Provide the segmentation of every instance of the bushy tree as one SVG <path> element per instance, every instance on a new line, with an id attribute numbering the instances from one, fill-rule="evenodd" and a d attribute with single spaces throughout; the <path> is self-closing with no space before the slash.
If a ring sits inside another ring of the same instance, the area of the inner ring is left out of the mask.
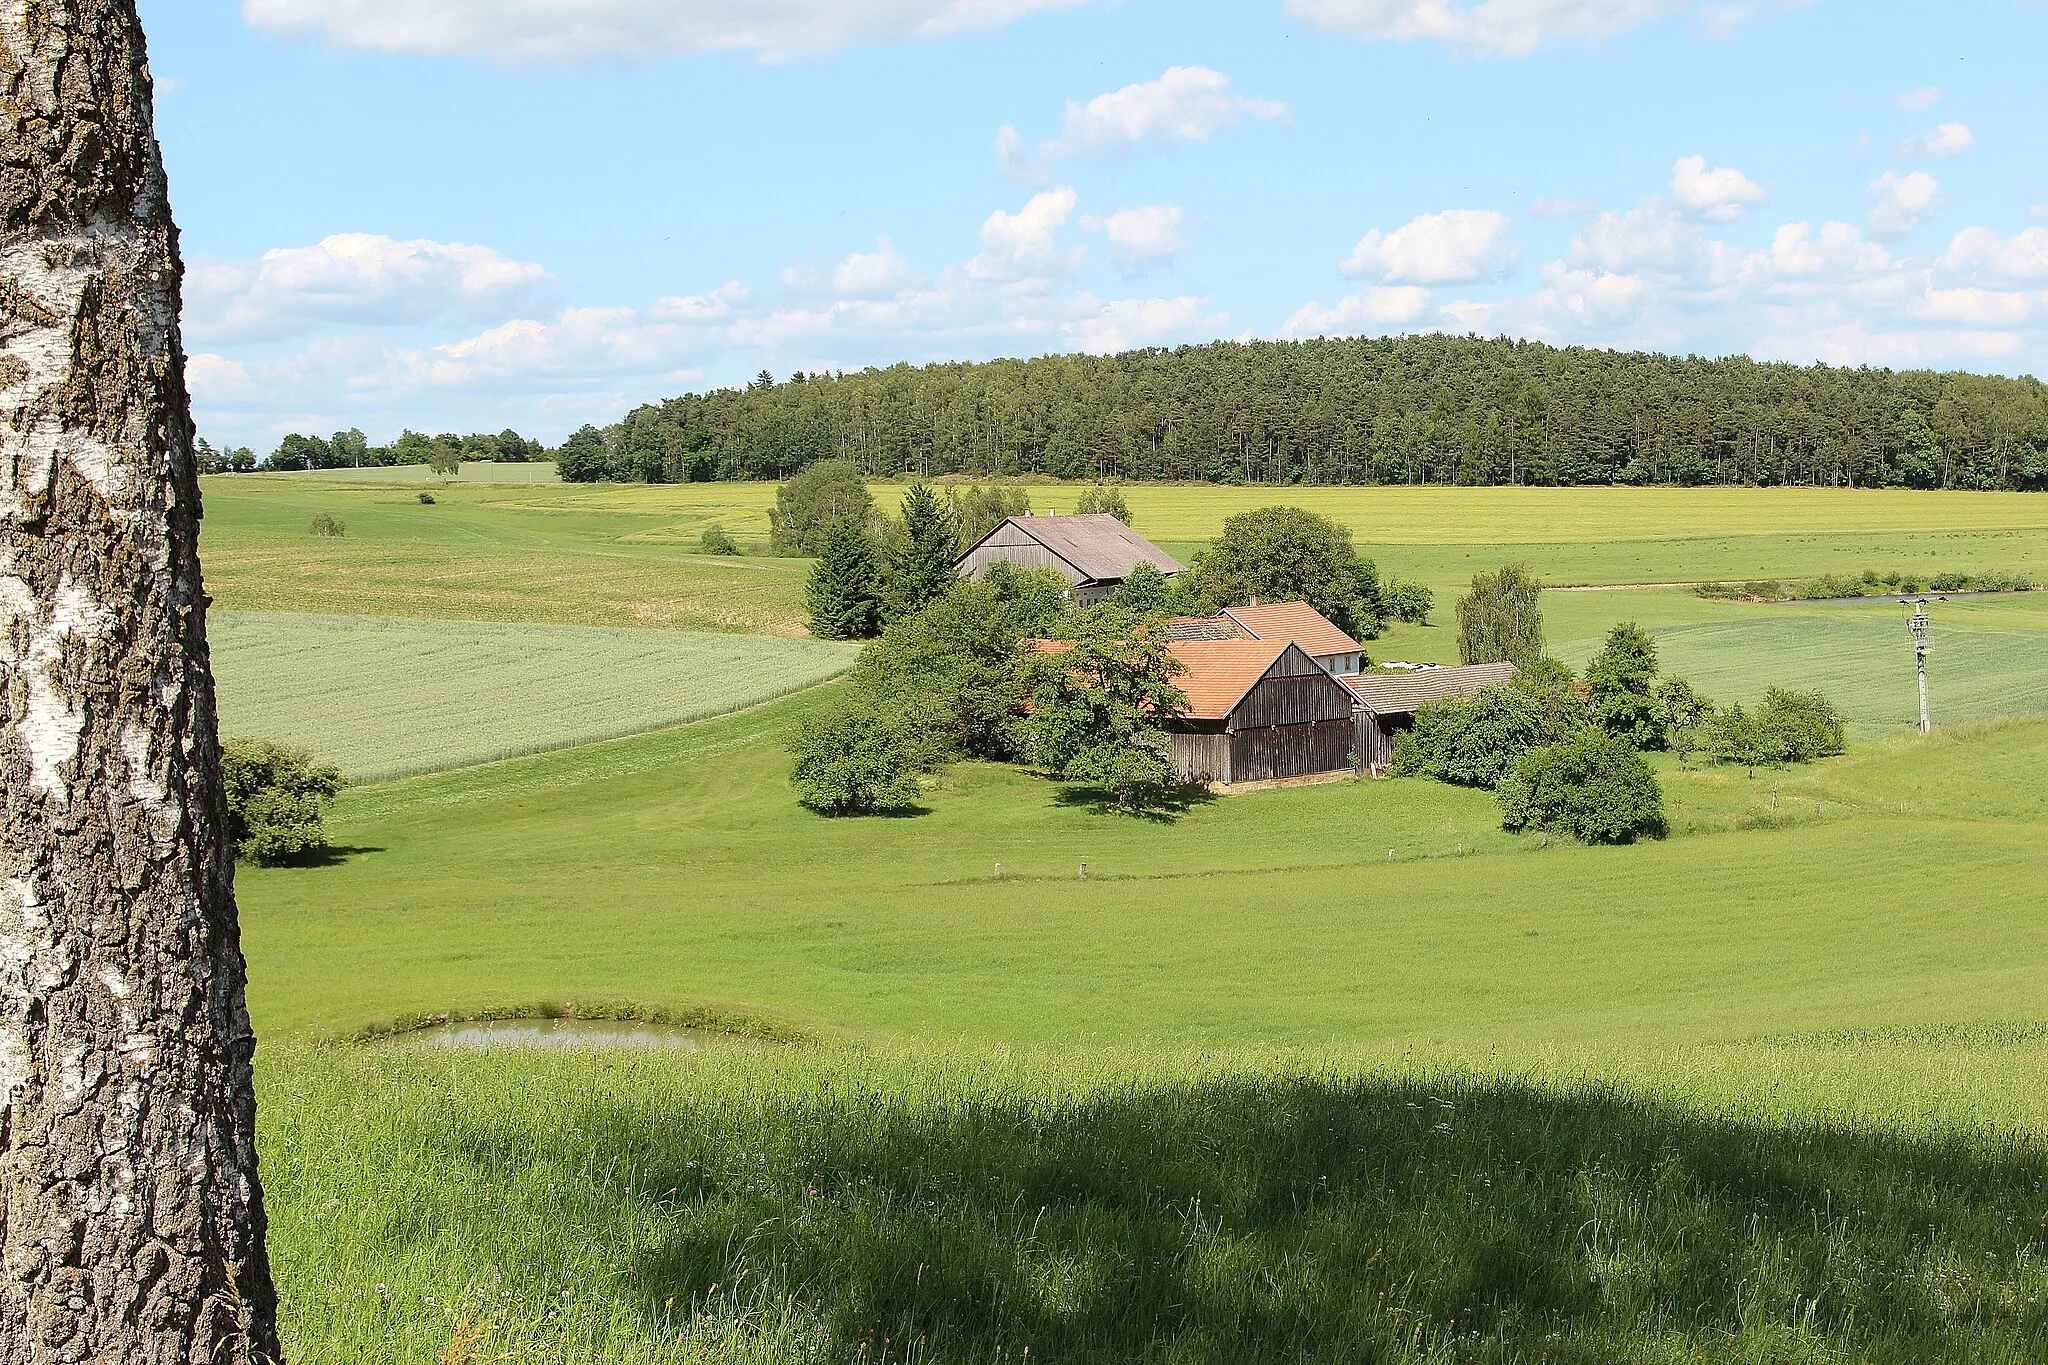
<path id="1" fill-rule="evenodd" d="M 222 748 L 222 771 L 229 812 L 229 833 L 239 855 L 265 865 L 282 863 L 323 851 L 328 847 L 323 816 L 343 783 L 338 768 L 318 762 L 305 750 L 268 741 L 227 740 Z"/>
<path id="2" fill-rule="evenodd" d="M 1838 756 L 1845 751 L 1845 730 L 1839 715 L 1829 698 L 1818 692 L 1798 692 L 1774 688 L 1769 689 L 1756 713 L 1756 721 L 1773 762 L 1809 763 L 1823 757 Z"/>
<path id="3" fill-rule="evenodd" d="M 772 546 L 777 554 L 791 556 L 815 556 L 820 554 L 833 524 L 847 519 L 863 525 L 873 514 L 873 502 L 860 466 L 850 459 L 825 459 L 809 465 L 778 487 L 775 508 L 770 512 Z"/>
<path id="4" fill-rule="evenodd" d="M 1560 740 L 1554 719 L 1538 697 L 1509 685 L 1483 688 L 1469 697 L 1454 697 L 1426 704 L 1417 711 L 1412 727 L 1396 738 L 1391 771 L 1398 776 L 1426 776 L 1459 785 L 1495 788 L 1522 753 Z"/>
<path id="5" fill-rule="evenodd" d="M 964 488 L 949 488 L 947 496 L 950 515 L 956 531 L 958 547 L 962 552 L 985 537 L 1009 517 L 1024 516 L 1030 507 L 1028 491 L 1022 487 L 970 485 Z"/>
<path id="6" fill-rule="evenodd" d="M 736 556 L 740 554 L 739 546 L 730 534 L 719 524 L 713 523 L 705 529 L 700 538 L 698 549 L 700 554 L 724 556 Z"/>
<path id="7" fill-rule="evenodd" d="M 464 457 L 460 437 L 444 436 L 435 439 L 427 450 L 425 462 L 431 471 L 442 477 L 452 477 L 458 474 Z"/>
<path id="8" fill-rule="evenodd" d="M 1544 644 L 1543 620 L 1537 603 L 1542 586 L 1523 565 L 1509 565 L 1494 573 L 1475 575 L 1468 595 L 1458 603 L 1461 661 L 1468 665 L 1507 661 L 1524 668 L 1542 656 Z"/>
<path id="9" fill-rule="evenodd" d="M 1595 725 L 1639 749 L 1663 747 L 1668 733 L 1655 693 L 1658 671 L 1656 642 L 1632 622 L 1622 622 L 1611 629 L 1601 650 L 1589 661 L 1585 677 Z"/>
<path id="10" fill-rule="evenodd" d="M 1076 614 L 1068 628 L 1068 648 L 1039 655 L 1030 663 L 1031 703 L 1024 731 L 1030 755 L 1057 779 L 1095 786 L 1115 794 L 1119 810 L 1134 812 L 1157 801 L 1176 784 L 1166 724 L 1185 710 L 1186 698 L 1173 683 L 1180 670 L 1156 624 L 1113 606 L 1099 605 Z"/>
<path id="11" fill-rule="evenodd" d="M 1685 763 L 1706 745 L 1708 726 L 1715 710 L 1712 701 L 1699 693 L 1685 679 L 1673 677 L 1658 682 L 1655 693 L 1659 719 L 1664 730 L 1666 745 Z"/>
<path id="12" fill-rule="evenodd" d="M 941 755 L 924 720 L 910 708 L 877 702 L 870 696 L 857 695 L 843 698 L 802 718 L 789 743 L 795 761 L 791 778 L 801 804 L 819 813 L 836 816 L 899 812 L 914 809 L 921 791 L 920 776 L 936 767 Z"/>
<path id="13" fill-rule="evenodd" d="M 566 438 L 556 454 L 558 475 L 566 482 L 596 482 L 613 478 L 611 457 L 604 434 L 595 427 L 587 424 Z"/>
<path id="14" fill-rule="evenodd" d="M 881 569 L 864 517 L 843 516 L 825 528 L 807 586 L 811 634 L 822 639 L 848 640 L 871 638 L 880 624 Z"/>
<path id="15" fill-rule="evenodd" d="M 1662 834 L 1665 828 L 1661 789 L 1647 759 L 1626 740 L 1592 728 L 1561 744 L 1534 749 L 1518 757 L 1496 791 L 1505 829 L 1535 829 L 1562 833 L 1589 843 L 1628 843 L 1641 836 Z"/>
<path id="16" fill-rule="evenodd" d="M 1254 599 L 1264 602 L 1299 600 L 1307 602 L 1341 629 L 1358 638 L 1374 638 L 1384 627 L 1385 615 L 1375 566 L 1355 552 L 1348 529 L 1300 507 L 1272 506 L 1237 514 L 1225 520 L 1222 536 L 1196 560 L 1188 590 L 1222 606 L 1248 605 Z"/>
<path id="17" fill-rule="evenodd" d="M 1165 573 L 1148 561 L 1139 561 L 1108 599 L 1114 605 L 1142 616 L 1158 616 L 1167 614 L 1171 593 L 1171 581 Z"/>
<path id="18" fill-rule="evenodd" d="M 926 485 L 916 483 L 907 491 L 902 506 L 901 534 L 891 548 L 887 589 L 887 613 L 892 620 L 909 617 L 945 595 L 958 580 L 955 570 L 956 539 L 948 507 Z"/>
<path id="19" fill-rule="evenodd" d="M 1388 578 L 1383 581 L 1382 593 L 1386 614 L 1392 619 L 1415 625 L 1427 625 L 1434 608 L 1434 595 L 1430 589 L 1420 584 Z"/>
<path id="20" fill-rule="evenodd" d="M 1127 525 L 1132 524 L 1132 516 L 1123 491 L 1119 488 L 1097 484 L 1085 489 L 1078 497 L 1075 508 L 1076 514 L 1103 514 L 1112 516 Z"/>

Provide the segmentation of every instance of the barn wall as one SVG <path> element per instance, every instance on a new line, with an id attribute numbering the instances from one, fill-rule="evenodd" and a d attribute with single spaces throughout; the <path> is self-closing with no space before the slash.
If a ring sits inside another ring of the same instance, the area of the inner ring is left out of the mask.
<path id="1" fill-rule="evenodd" d="M 1360 709 L 1355 716 L 1356 749 L 1360 765 L 1367 769 L 1384 767 L 1391 762 L 1394 732 L 1373 713 Z"/>
<path id="2" fill-rule="evenodd" d="M 1348 721 L 1354 705 L 1349 691 L 1304 656 L 1309 671 L 1293 676 L 1279 676 L 1271 672 L 1248 693 L 1231 714 L 1229 725 L 1232 730 L 1316 722 Z M 1276 669 L 1296 657 L 1294 650 L 1283 656 Z"/>
<path id="3" fill-rule="evenodd" d="M 1348 715 L 1342 721 L 1294 724 L 1239 731 L 1229 736 L 1231 782 L 1267 781 L 1347 770 L 1352 766 L 1351 755 L 1354 743 L 1354 728 Z"/>
<path id="4" fill-rule="evenodd" d="M 1228 784 L 1231 780 L 1231 736 L 1223 733 L 1194 733 L 1176 732 L 1171 735 L 1173 767 L 1180 780 L 1206 784 Z"/>

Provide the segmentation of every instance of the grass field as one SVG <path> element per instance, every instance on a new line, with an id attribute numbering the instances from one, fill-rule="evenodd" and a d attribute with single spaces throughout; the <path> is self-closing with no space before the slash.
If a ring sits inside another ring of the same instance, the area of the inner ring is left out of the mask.
<path id="1" fill-rule="evenodd" d="M 766 543 L 773 484 L 650 486 L 460 484 L 436 490 L 433 507 L 417 503 L 417 482 L 364 482 L 359 470 L 318 475 L 219 476 L 205 481 L 208 587 L 227 608 L 802 634 L 804 561 L 695 556 L 696 541 L 713 521 L 756 548 Z M 1281 501 L 1308 506 L 1341 520 L 1384 569 L 1434 587 L 1445 603 L 1473 574 L 1519 558 L 1557 584 L 1627 584 L 1798 577 L 1873 569 L 2048 572 L 2048 498 L 2011 494 L 1712 489 L 1133 488 L 1128 491 L 1138 529 L 1184 556 L 1216 533 L 1230 513 Z M 307 527 L 323 511 L 347 523 L 345 538 L 315 539 Z M 1034 507 L 1070 509 L 1075 489 L 1034 489 Z M 880 485 L 877 499 L 888 504 L 898 490 Z"/>
<path id="2" fill-rule="evenodd" d="M 2037 1138 L 2048 1117 L 2048 925 L 2037 912 L 2048 856 L 2048 722 L 1887 741 L 1794 774 L 1666 773 L 1680 837 L 1626 851 L 1567 848 L 1500 834 L 1486 796 L 1413 781 L 1281 791 L 1193 806 L 1174 823 L 1124 821 L 1003 768 L 958 768 L 909 820 L 824 822 L 789 802 L 778 739 L 804 698 L 680 730 L 347 793 L 334 829 L 346 852 L 333 865 L 242 873 L 252 1007 L 266 1043 L 266 1171 L 297 1359 L 421 1360 L 481 1332 L 471 1359 L 664 1360 L 1109 1360 L 2031 1360 L 2047 1317 L 2048 1159 Z M 809 1048 L 741 1042 L 679 1058 L 446 1057 L 388 1042 L 334 1053 L 292 1040 L 410 1014 L 569 1003 L 747 1011 L 812 1034 Z"/>
<path id="3" fill-rule="evenodd" d="M 855 647 L 818 641 L 656 631 L 306 615 L 216 612 L 208 623 L 225 735 L 274 739 L 307 747 L 358 782 L 450 768 L 605 739 L 737 710 L 820 682 L 851 667 Z"/>
<path id="4" fill-rule="evenodd" d="M 477 461 L 463 463 L 452 478 L 437 473 L 425 465 L 373 467 L 347 467 L 278 475 L 269 474 L 232 476 L 238 479 L 311 481 L 319 483 L 359 483 L 439 487 L 452 484 L 557 484 L 561 482 L 557 466 L 551 461 L 516 463 Z"/>

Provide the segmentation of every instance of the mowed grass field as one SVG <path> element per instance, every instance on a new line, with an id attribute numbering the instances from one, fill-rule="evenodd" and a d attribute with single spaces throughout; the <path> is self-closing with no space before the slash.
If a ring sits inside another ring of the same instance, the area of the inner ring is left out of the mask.
<path id="1" fill-rule="evenodd" d="M 306 747 L 358 782 L 453 768 L 619 736 L 733 711 L 807 687 L 846 671 L 858 652 L 854 646 L 820 641 L 662 631 L 215 611 L 208 622 L 224 735 L 278 740 Z"/>
<path id="2" fill-rule="evenodd" d="M 757 550 L 766 545 L 774 484 L 517 486 L 466 480 L 433 488 L 436 504 L 420 505 L 418 479 L 369 483 L 365 471 L 336 471 L 343 475 L 216 476 L 205 481 L 205 554 L 209 591 L 228 609 L 636 626 L 795 635 L 804 633 L 804 561 L 696 556 L 697 538 L 714 522 Z M 1520 559 L 1554 584 L 1629 584 L 1784 578 L 1891 568 L 1923 574 L 1993 569 L 2048 574 L 2048 501 L 2031 495 L 1791 489 L 1131 488 L 1126 490 L 1138 529 L 1181 556 L 1191 555 L 1232 513 L 1278 502 L 1306 506 L 1338 519 L 1386 571 L 1430 585 L 1447 602 L 1474 573 Z M 1031 488 L 1035 509 L 1070 511 L 1079 489 L 1070 485 Z M 308 525 L 323 512 L 347 523 L 344 538 L 314 538 Z M 876 485 L 877 501 L 892 505 L 901 487 Z"/>
<path id="3" fill-rule="evenodd" d="M 1110 817 L 1022 773 L 974 764 L 953 771 L 913 819 L 826 822 L 789 802 L 780 740 L 809 697 L 686 728 L 345 794 L 331 866 L 242 871 L 252 1008 L 264 1045 L 266 1175 L 296 1359 L 411 1361 L 462 1348 L 564 1360 L 1056 1360 L 2034 1360 L 2047 1316 L 2047 1030 L 2048 722 L 1886 740 L 1791 774 L 1666 771 L 1677 836 L 1628 850 L 1578 849 L 1500 833 L 1487 796 L 1413 780 L 1301 789 L 1196 804 L 1172 824 Z M 322 1048 L 302 1042 L 419 1012 L 569 1005 L 752 1014 L 812 1043 L 714 1042 L 697 1054 L 448 1056 L 393 1041 Z"/>

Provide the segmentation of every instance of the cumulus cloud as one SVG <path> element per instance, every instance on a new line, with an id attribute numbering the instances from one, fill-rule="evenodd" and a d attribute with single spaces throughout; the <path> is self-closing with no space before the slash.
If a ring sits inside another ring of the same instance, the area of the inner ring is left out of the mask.
<path id="1" fill-rule="evenodd" d="M 582 65 L 605 60 L 634 61 L 704 52 L 739 51 L 782 60 L 868 43 L 929 40 L 966 32 L 999 28 L 1033 12 L 1070 8 L 1087 0 L 686 0 L 365 0 L 243 0 L 243 16 L 250 25 L 279 34 L 317 34 L 340 46 L 392 52 L 472 57 L 509 65 Z"/>
<path id="2" fill-rule="evenodd" d="M 1163 204 L 1136 207 L 1120 210 L 1100 219 L 1085 219 L 1083 225 L 1100 232 L 1107 238 L 1117 265 L 1125 274 L 1135 274 L 1169 262 L 1186 246 L 1182 233 L 1186 216 L 1180 206 Z"/>
<path id="3" fill-rule="evenodd" d="M 1765 189 L 1737 169 L 1730 167 L 1707 168 L 1704 156 L 1680 157 L 1674 164 L 1670 184 L 1675 201 L 1686 210 L 1714 222 L 1728 222 L 1740 217 L 1750 207 L 1766 198 Z"/>
<path id="4" fill-rule="evenodd" d="M 1959 231 L 1939 260 L 1940 267 L 1976 279 L 2003 282 L 2048 281 L 2048 228 L 2029 228 L 2008 237 L 1987 228 L 1972 226 Z"/>
<path id="5" fill-rule="evenodd" d="M 1453 209 L 1417 217 L 1389 234 L 1374 228 L 1366 234 L 1340 266 L 1346 275 L 1373 276 L 1389 282 L 1424 284 L 1461 283 L 1506 273 L 1519 261 L 1519 252 L 1508 236 L 1512 224 L 1504 214 L 1488 210 Z"/>
<path id="6" fill-rule="evenodd" d="M 1540 219 L 1561 219 L 1584 216 L 1598 210 L 1598 202 L 1590 199 L 1537 198 L 1530 206 L 1531 215 Z"/>
<path id="7" fill-rule="evenodd" d="M 1707 36 L 1722 39 L 1733 38 L 1752 25 L 1805 6 L 1813 0 L 1729 0 L 1723 3 L 1709 3 L 1701 7 L 1696 27 Z"/>
<path id="8" fill-rule="evenodd" d="M 1614 273 L 1649 269 L 1680 273 L 1696 268 L 1706 250 L 1706 238 L 1692 222 L 1655 197 L 1625 213 L 1608 212 L 1598 215 L 1577 234 L 1568 249 L 1568 259 L 1574 264 Z"/>
<path id="9" fill-rule="evenodd" d="M 1902 141 L 1896 149 L 1898 155 L 1909 157 L 1950 157 L 1966 152 L 1976 145 L 1975 135 L 1968 126 L 1960 122 L 1943 122 L 1933 130 Z"/>
<path id="10" fill-rule="evenodd" d="M 1019 281 L 1043 278 L 1070 270 L 1082 261 L 1082 249 L 1061 247 L 1056 237 L 1073 216 L 1079 198 L 1072 187 L 1061 187 L 1037 193 L 1015 214 L 999 209 L 990 214 L 981 228 L 982 251 L 965 267 L 970 275 L 980 280 Z"/>
<path id="11" fill-rule="evenodd" d="M 910 267 L 894 250 L 888 238 L 883 237 L 874 252 L 851 254 L 833 271 L 832 288 L 844 296 L 862 297 L 888 293 L 899 290 L 910 277 Z"/>
<path id="12" fill-rule="evenodd" d="M 1933 217 L 1940 207 L 1938 182 L 1932 175 L 1917 171 L 1904 175 L 1888 170 L 1869 184 L 1867 191 L 1869 200 L 1867 222 L 1872 233 L 1881 237 L 1902 237 L 1908 235 Z"/>
<path id="13" fill-rule="evenodd" d="M 1284 103 L 1238 95 L 1227 76 L 1204 66 L 1170 68 L 1155 80 L 1134 83 L 1083 102 L 1068 101 L 1061 134 L 1039 145 L 1034 159 L 1016 128 L 1006 124 L 997 135 L 996 150 L 1004 165 L 1015 174 L 1034 175 L 1042 165 L 1068 157 L 1118 155 L 1143 147 L 1163 149 L 1178 143 L 1207 141 L 1248 118 L 1279 122 L 1289 116 Z"/>
<path id="14" fill-rule="evenodd" d="M 185 324 L 199 342 L 280 340 L 332 325 L 397 326 L 454 318 L 481 320 L 541 302 L 554 293 L 555 279 L 542 265 L 516 261 L 489 247 L 424 240 L 400 241 L 381 235 L 352 233 L 331 235 L 313 246 L 275 249 L 254 260 L 223 262 L 195 261 L 187 271 Z"/>
<path id="15" fill-rule="evenodd" d="M 1207 298 L 1184 296 L 1175 298 L 1126 299 L 1097 303 L 1093 311 L 1064 323 L 1060 332 L 1078 350 L 1093 354 L 1108 354 L 1150 344 L 1195 338 L 1212 339 L 1228 324 L 1227 315 L 1206 313 Z"/>
<path id="16" fill-rule="evenodd" d="M 1897 107 L 1903 109 L 1920 109 L 1930 107 L 1942 99 L 1943 91 L 1941 87 L 1929 85 L 1904 92 L 1895 97 L 1892 102 Z"/>
<path id="17" fill-rule="evenodd" d="M 1433 296 L 1428 288 L 1413 286 L 1377 286 L 1340 299 L 1328 309 L 1314 301 L 1295 311 L 1282 326 L 1280 335 L 1287 340 L 1321 336 L 1371 334 L 1400 329 L 1416 322 L 1427 312 Z"/>

